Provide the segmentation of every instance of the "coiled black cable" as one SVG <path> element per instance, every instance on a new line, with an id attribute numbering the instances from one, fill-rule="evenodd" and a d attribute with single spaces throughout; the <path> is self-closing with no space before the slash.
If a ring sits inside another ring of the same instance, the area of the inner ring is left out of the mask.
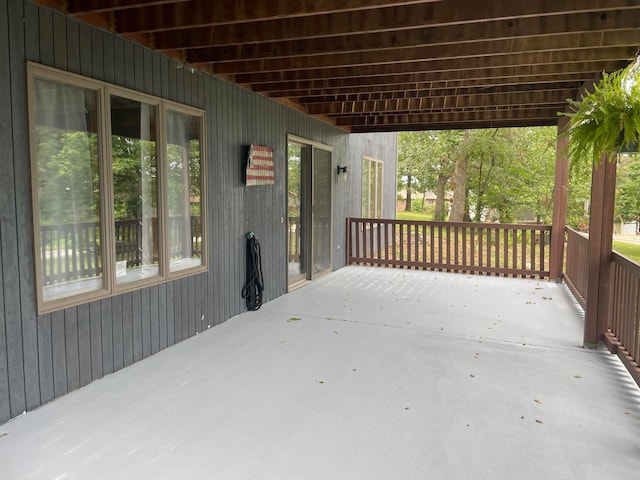
<path id="1" fill-rule="evenodd" d="M 258 310 L 262 305 L 264 290 L 264 284 L 261 263 L 261 256 L 260 245 L 252 231 L 246 234 L 247 241 L 246 248 L 247 252 L 246 265 L 246 283 L 242 290 L 242 296 L 245 300 L 246 304 L 248 310 L 253 311 Z"/>

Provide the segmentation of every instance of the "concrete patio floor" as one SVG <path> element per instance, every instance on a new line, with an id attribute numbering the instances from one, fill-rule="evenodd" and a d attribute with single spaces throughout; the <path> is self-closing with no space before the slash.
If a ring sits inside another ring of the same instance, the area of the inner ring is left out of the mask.
<path id="1" fill-rule="evenodd" d="M 348 267 L 262 306 L 260 311 L 240 315 L 195 337 L 0 426 L 0 479 L 432 479 L 609 479 L 635 476 L 640 470 L 640 391 L 616 358 L 604 350 L 582 349 L 582 314 L 563 285 L 541 281 L 387 269 Z"/>

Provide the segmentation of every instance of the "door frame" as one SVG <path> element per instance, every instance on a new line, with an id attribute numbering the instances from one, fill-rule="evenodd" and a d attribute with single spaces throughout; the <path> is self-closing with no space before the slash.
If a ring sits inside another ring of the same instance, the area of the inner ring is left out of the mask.
<path id="1" fill-rule="evenodd" d="M 285 195 L 287 197 L 286 201 L 288 206 L 289 183 L 288 172 L 289 155 L 288 157 L 288 147 L 290 143 L 294 143 L 311 148 L 311 163 L 308 167 L 310 177 L 304 180 L 309 182 L 311 188 L 308 193 L 310 202 L 301 214 L 310 215 L 313 219 L 313 205 L 312 203 L 314 194 L 313 177 L 313 164 L 315 160 L 315 150 L 317 149 L 329 152 L 331 156 L 329 171 L 331 178 L 329 191 L 327 193 L 330 200 L 330 214 L 331 220 L 330 224 L 329 241 L 333 246 L 333 237 L 334 199 L 333 195 L 334 183 L 332 174 L 334 169 L 334 147 L 305 138 L 290 134 L 287 134 L 287 169 Z M 330 248 L 329 268 L 314 274 L 312 265 L 313 253 L 313 229 L 310 229 L 310 233 L 307 239 L 307 253 L 309 268 L 305 278 L 298 280 L 293 283 L 289 284 L 289 239 L 288 230 L 289 226 L 287 221 L 285 225 L 286 232 L 285 234 L 286 240 L 285 244 L 286 278 L 287 291 L 292 291 L 302 286 L 326 275 L 333 270 L 333 248 Z"/>

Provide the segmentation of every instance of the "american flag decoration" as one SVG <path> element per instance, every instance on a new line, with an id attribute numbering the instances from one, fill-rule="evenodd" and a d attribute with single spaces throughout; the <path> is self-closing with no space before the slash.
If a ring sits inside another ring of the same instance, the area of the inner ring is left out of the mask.
<path id="1" fill-rule="evenodd" d="M 249 156 L 246 171 L 246 185 L 249 186 L 275 184 L 274 172 L 273 151 L 271 147 L 251 145 L 249 149 Z"/>

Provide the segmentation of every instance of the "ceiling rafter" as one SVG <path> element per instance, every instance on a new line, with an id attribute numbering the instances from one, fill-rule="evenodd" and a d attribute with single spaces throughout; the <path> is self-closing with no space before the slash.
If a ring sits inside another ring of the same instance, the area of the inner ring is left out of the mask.
<path id="1" fill-rule="evenodd" d="M 621 28 L 637 28 L 640 14 L 640 7 L 619 11 L 614 10 L 504 19 L 488 19 L 476 22 L 436 24 L 430 25 L 424 18 L 423 5 L 408 6 L 407 18 L 398 19 L 397 9 L 385 9 L 374 13 L 368 12 L 366 18 L 357 18 L 358 12 L 348 14 L 348 18 L 342 18 L 336 15 L 290 19 L 280 19 L 269 22 L 254 22 L 247 24 L 220 25 L 215 28 L 205 27 L 159 31 L 154 33 L 158 50 L 181 48 L 185 49 L 212 46 L 234 46 L 289 42 L 306 42 L 310 40 L 365 37 L 384 33 L 397 35 L 393 42 L 402 44 L 402 38 L 421 35 L 423 42 L 454 43 L 464 38 L 482 40 L 530 36 L 548 35 L 552 33 L 615 30 Z M 355 31 L 350 27 L 355 24 L 361 24 L 360 28 Z"/>
<path id="2" fill-rule="evenodd" d="M 640 44 L 640 5 L 637 0 L 496 0 L 480 4 L 475 0 L 310 0 L 299 3 L 285 0 L 236 0 L 220 6 L 207 0 L 35 0 L 187 63 L 352 132 L 557 124 L 557 113 L 567 108 L 566 98 L 576 98 L 585 83 L 591 83 L 602 71 L 612 71 L 627 65 L 635 56 Z"/>

